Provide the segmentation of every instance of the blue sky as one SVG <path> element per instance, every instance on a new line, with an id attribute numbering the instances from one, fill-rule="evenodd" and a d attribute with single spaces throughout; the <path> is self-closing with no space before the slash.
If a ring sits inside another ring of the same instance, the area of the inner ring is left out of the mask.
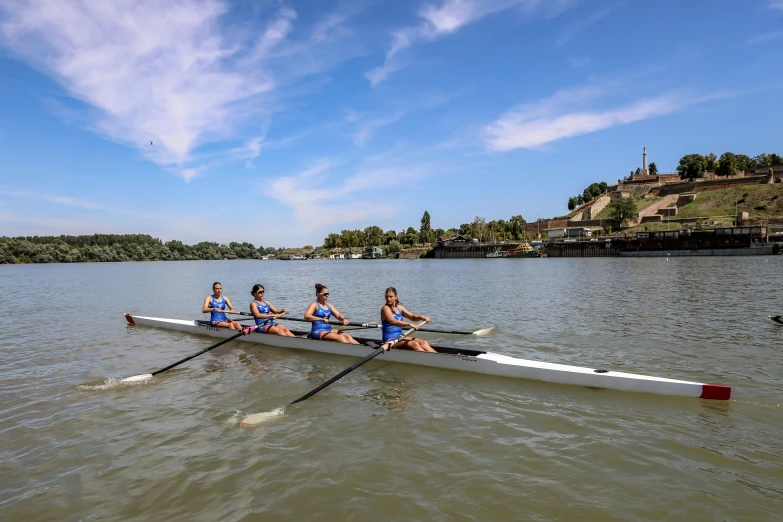
<path id="1" fill-rule="evenodd" d="M 0 13 L 0 235 L 120 233 L 148 233 L 166 240 L 248 241 L 265 246 L 319 245 L 328 233 L 374 225 L 397 230 L 418 225 L 424 209 L 430 211 L 433 227 L 449 228 L 482 216 L 490 220 L 521 214 L 528 220 L 565 214 L 567 200 L 594 181 L 614 181 L 640 166 L 643 145 L 662 172 L 673 172 L 682 154 L 732 151 L 753 156 L 761 152 L 783 154 L 783 68 L 783 0 L 600 1 L 596 0 L 273 1 L 159 0 L 88 2 L 69 0 L 3 0 Z"/>

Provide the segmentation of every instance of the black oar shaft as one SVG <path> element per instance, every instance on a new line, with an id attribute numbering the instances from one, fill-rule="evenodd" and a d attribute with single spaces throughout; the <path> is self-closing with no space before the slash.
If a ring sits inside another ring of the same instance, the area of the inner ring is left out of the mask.
<path id="1" fill-rule="evenodd" d="M 354 370 L 368 361 L 384 352 L 384 347 L 376 349 L 376 350 L 356 363 L 338 374 L 311 391 L 290 403 L 291 404 L 295 404 L 305 400 L 325 388 Z"/>
<path id="2" fill-rule="evenodd" d="M 311 391 L 289 404 L 295 404 L 305 400 L 315 394 L 322 390 L 370 360 L 384 352 L 384 348 L 383 345 L 356 363 L 349 367 Z M 393 341 L 393 345 L 402 340 L 413 332 L 414 328 L 411 328 L 402 335 Z"/>
<path id="3" fill-rule="evenodd" d="M 238 333 L 227 338 L 207 348 L 189 356 L 166 367 L 158 370 L 152 373 L 153 376 L 169 370 L 194 358 L 202 354 L 212 350 L 239 337 L 248 334 L 264 324 L 267 320 L 262 323 L 242 330 Z"/>

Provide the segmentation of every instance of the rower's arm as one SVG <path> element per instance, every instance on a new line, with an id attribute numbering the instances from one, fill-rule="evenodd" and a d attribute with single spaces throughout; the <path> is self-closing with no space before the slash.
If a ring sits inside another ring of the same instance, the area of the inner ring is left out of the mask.
<path id="1" fill-rule="evenodd" d="M 401 305 L 397 305 L 401 308 L 402 315 L 412 321 L 425 321 L 429 322 L 429 317 L 423 315 L 415 314 L 409 311 Z M 404 326 L 412 326 L 411 324 L 407 324 Z"/>
<path id="2" fill-rule="evenodd" d="M 333 305 L 329 305 L 332 311 L 332 315 L 337 319 L 341 321 L 345 321 L 346 320 L 344 315 L 339 312 Z"/>
<path id="3" fill-rule="evenodd" d="M 229 311 L 232 313 L 237 313 L 230 300 L 228 297 L 224 297 L 224 299 L 229 308 Z"/>
<path id="4" fill-rule="evenodd" d="M 304 315 L 304 319 L 310 322 L 322 322 L 324 319 L 313 315 L 316 309 L 316 305 L 314 301 L 308 307 Z"/>
<path id="5" fill-rule="evenodd" d="M 400 320 L 395 319 L 392 312 L 391 308 L 385 305 L 383 306 L 382 313 L 382 319 L 388 323 L 394 326 L 405 327 L 410 327 L 411 323 Z M 398 305 L 404 317 L 410 317 L 412 314 L 405 309 L 400 305 Z"/>
<path id="6" fill-rule="evenodd" d="M 210 298 L 211 297 L 207 296 L 204 301 L 202 308 L 202 313 L 208 313 L 213 311 L 214 309 L 210 307 L 209 306 L 210 302 Z"/>

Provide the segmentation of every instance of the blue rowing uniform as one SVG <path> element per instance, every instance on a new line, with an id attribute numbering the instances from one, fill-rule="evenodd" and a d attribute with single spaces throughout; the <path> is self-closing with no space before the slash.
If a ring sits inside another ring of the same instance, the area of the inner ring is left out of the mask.
<path id="1" fill-rule="evenodd" d="M 221 300 L 219 303 L 212 295 L 211 300 L 210 308 L 219 308 L 221 311 L 211 311 L 211 318 L 210 316 L 211 323 L 214 327 L 218 322 L 229 322 L 229 320 L 225 313 L 221 312 L 225 310 L 226 304 L 225 297 L 221 296 Z"/>
<path id="2" fill-rule="evenodd" d="M 390 340 L 395 339 L 402 335 L 402 328 L 398 326 L 393 325 L 389 323 L 385 320 L 382 320 L 382 342 L 386 342 Z M 403 321 L 403 316 L 400 309 L 398 307 L 395 313 L 395 308 L 391 308 L 392 314 L 394 319 L 398 321 Z"/>
<path id="3" fill-rule="evenodd" d="M 325 333 L 332 331 L 332 327 L 328 324 L 321 321 L 312 323 L 310 335 L 312 339 L 320 340 Z M 313 315 L 320 318 L 329 320 L 332 315 L 332 311 L 330 305 L 327 304 L 325 308 L 321 307 L 320 303 L 316 302 L 317 308 Z"/>
<path id="4" fill-rule="evenodd" d="M 256 332 L 261 333 L 266 333 L 269 328 L 278 324 L 272 320 L 269 320 L 269 318 L 255 318 L 256 325 L 259 325 L 268 320 L 270 321 L 265 323 L 263 329 L 257 329 Z M 256 302 L 258 312 L 262 314 L 272 314 L 271 308 L 266 302 L 254 300 L 255 304 Z"/>

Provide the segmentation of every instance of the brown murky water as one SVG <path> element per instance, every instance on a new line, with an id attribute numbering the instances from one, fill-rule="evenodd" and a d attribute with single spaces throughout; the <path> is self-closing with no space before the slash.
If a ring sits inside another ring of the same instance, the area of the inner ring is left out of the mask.
<path id="1" fill-rule="evenodd" d="M 0 266 L 0 290 L 6 300 L 0 321 L 0 510 L 3 520 L 510 520 L 778 520 L 783 502 L 783 329 L 766 318 L 783 312 L 780 288 L 783 256 L 758 258 L 457 260 L 453 261 L 246 261 Z M 499 327 L 494 335 L 468 339 L 429 333 L 431 343 L 472 346 L 520 357 L 731 385 L 735 392 L 729 403 L 572 387 L 393 364 L 376 359 L 276 420 L 253 429 L 240 429 L 237 422 L 247 413 L 270 410 L 292 400 L 352 363 L 354 359 L 232 342 L 142 385 L 105 387 L 106 380 L 155 370 L 216 342 L 212 338 L 126 325 L 122 312 L 184 319 L 201 318 L 199 306 L 217 279 L 238 308 L 246 309 L 252 284 L 264 283 L 270 301 L 301 313 L 311 299 L 315 281 L 329 285 L 332 302 L 353 321 L 376 321 L 386 286 L 396 286 L 406 307 L 432 316 L 434 327 Z"/>

